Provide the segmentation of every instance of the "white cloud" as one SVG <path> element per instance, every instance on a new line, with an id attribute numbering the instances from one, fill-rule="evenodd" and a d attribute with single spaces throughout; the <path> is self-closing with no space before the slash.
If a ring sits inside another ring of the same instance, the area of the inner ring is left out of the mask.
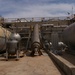
<path id="1" fill-rule="evenodd" d="M 67 12 L 71 12 L 70 13 L 72 12 L 72 6 L 75 7 L 75 5 L 73 4 L 66 4 L 62 3 L 58 4 L 39 4 L 27 5 L 27 7 L 24 3 L 23 5 L 14 3 L 15 4 L 10 4 L 12 3 L 11 1 L 9 5 L 6 5 L 6 6 L 2 8 L 1 4 L 0 7 L 0 11 L 5 12 L 7 11 L 9 13 L 3 14 L 4 17 L 11 18 L 16 18 L 21 17 L 19 18 L 26 17 L 50 17 L 54 16 L 52 17 L 56 16 L 54 17 L 59 16 L 67 16 L 68 15 Z M 74 11 L 75 13 L 75 8 L 73 9 Z M 7 1 L 6 4 L 8 4 Z M 45 1 L 47 1 L 45 0 L 43 0 Z M 48 1 L 50 0 L 47 0 Z"/>

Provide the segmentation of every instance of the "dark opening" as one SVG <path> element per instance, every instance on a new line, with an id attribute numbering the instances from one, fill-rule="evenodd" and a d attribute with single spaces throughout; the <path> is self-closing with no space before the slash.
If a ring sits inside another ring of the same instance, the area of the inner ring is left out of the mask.
<path id="1" fill-rule="evenodd" d="M 11 24 L 6 24 L 5 28 L 6 26 L 6 28 L 10 28 Z"/>

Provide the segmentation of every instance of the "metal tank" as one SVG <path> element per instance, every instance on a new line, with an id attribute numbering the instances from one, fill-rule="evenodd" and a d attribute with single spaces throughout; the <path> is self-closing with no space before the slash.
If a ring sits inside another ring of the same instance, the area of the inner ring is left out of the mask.
<path id="1" fill-rule="evenodd" d="M 9 38 L 9 37 L 11 34 L 11 32 L 1 26 L 0 27 L 0 53 L 4 53 L 6 48 L 6 43 Z"/>
<path id="2" fill-rule="evenodd" d="M 42 54 L 40 50 L 41 47 L 40 38 L 39 25 L 37 24 L 35 25 L 34 25 L 32 38 L 32 46 L 31 44 L 32 51 L 31 55 L 34 55 L 35 51 L 39 51 L 38 52 L 40 56 Z"/>
<path id="3" fill-rule="evenodd" d="M 75 23 L 72 24 L 66 28 L 65 29 L 63 32 L 63 42 L 68 46 L 69 50 L 75 52 Z"/>
<path id="4" fill-rule="evenodd" d="M 61 42 L 58 42 L 58 48 L 59 50 L 63 50 L 66 46 L 63 42 L 59 41 Z"/>
<path id="5" fill-rule="evenodd" d="M 14 40 L 12 39 L 19 41 L 21 40 L 21 36 L 17 33 L 13 33 L 10 35 L 10 39 L 11 39 Z"/>
<path id="6" fill-rule="evenodd" d="M 15 55 L 16 53 L 16 60 L 18 60 L 19 56 L 19 52 L 18 45 L 18 41 L 13 39 L 14 40 L 10 39 L 7 43 L 6 56 L 6 60 L 8 60 L 8 57 L 11 55 Z"/>
<path id="7" fill-rule="evenodd" d="M 17 49 L 18 49 L 18 41 L 16 40 L 9 40 L 7 43 L 7 47 L 9 55 L 10 54 L 15 54 Z"/>
<path id="8" fill-rule="evenodd" d="M 37 23 L 34 27 L 32 39 L 32 45 L 35 49 L 35 47 L 40 47 L 40 40 L 39 36 L 40 38 L 39 33 L 39 25 Z"/>
<path id="9" fill-rule="evenodd" d="M 7 42 L 6 55 L 6 60 L 8 60 L 9 55 L 15 55 L 16 53 L 16 58 L 18 61 L 19 55 L 19 42 L 21 39 L 20 35 L 17 33 L 12 33 L 10 36 L 9 40 Z"/>

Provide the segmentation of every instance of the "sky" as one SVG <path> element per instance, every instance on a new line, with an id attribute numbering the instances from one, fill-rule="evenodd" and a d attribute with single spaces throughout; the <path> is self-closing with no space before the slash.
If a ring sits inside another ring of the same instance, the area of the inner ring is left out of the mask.
<path id="1" fill-rule="evenodd" d="M 7 18 L 18 18 L 33 17 L 57 17 L 64 16 L 68 16 L 75 13 L 75 7 L 74 9 L 75 5 L 75 0 L 0 0 L 0 16 Z M 68 14 L 69 13 L 71 14 Z"/>

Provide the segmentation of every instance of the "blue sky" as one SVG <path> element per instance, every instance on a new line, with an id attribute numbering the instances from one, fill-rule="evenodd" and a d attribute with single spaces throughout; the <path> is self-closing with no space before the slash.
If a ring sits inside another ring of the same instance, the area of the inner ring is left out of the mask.
<path id="1" fill-rule="evenodd" d="M 0 0 L 0 15 L 7 18 L 18 18 L 33 17 L 54 17 L 59 16 L 57 17 L 62 16 L 68 16 L 68 12 L 67 14 L 68 11 L 71 15 L 72 13 L 72 7 L 73 9 L 73 13 L 75 13 L 75 7 L 74 9 L 75 5 L 75 0 Z"/>

